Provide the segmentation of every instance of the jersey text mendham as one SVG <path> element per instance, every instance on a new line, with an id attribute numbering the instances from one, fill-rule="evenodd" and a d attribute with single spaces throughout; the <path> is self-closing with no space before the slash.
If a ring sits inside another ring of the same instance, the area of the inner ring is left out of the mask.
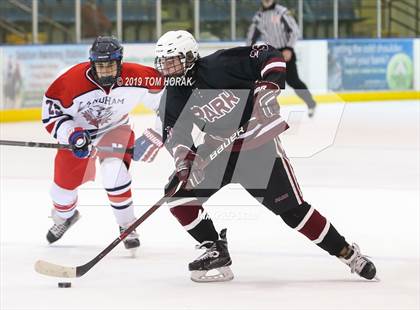
<path id="1" fill-rule="evenodd" d="M 123 63 L 121 75 L 112 87 L 105 89 L 95 82 L 92 76 L 89 61 L 74 66 L 55 80 L 44 95 L 42 106 L 42 121 L 47 131 L 62 144 L 68 144 L 68 131 L 75 127 L 81 127 L 90 132 L 94 144 L 105 133 L 121 125 L 128 123 L 129 119 L 128 113 L 138 104 L 142 103 L 155 111 L 158 107 L 163 85 L 160 81 L 160 75 L 156 70 L 150 67 L 132 63 Z"/>

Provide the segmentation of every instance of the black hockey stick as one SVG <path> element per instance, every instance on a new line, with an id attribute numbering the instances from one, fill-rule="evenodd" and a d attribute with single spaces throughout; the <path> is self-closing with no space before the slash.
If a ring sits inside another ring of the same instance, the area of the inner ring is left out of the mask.
<path id="1" fill-rule="evenodd" d="M 123 232 L 110 244 L 94 258 L 85 264 L 75 267 L 68 267 L 55 264 L 47 262 L 48 261 L 38 260 L 35 264 L 35 269 L 38 273 L 43 274 L 49 276 L 67 278 L 74 278 L 83 276 L 86 273 L 101 260 L 114 248 L 123 240 L 143 222 L 153 213 L 178 191 L 181 184 L 179 181 L 175 186 L 168 191 L 163 197 L 150 208 L 138 219 L 132 224 Z"/>
<path id="2" fill-rule="evenodd" d="M 50 143 L 38 142 L 14 141 L 12 140 L 0 140 L 0 145 L 12 146 L 33 147 L 47 148 L 60 149 L 67 149 L 71 150 L 71 146 L 67 144 Z M 100 152 L 121 153 L 126 153 L 130 154 L 134 153 L 132 148 L 127 149 L 123 148 L 108 146 L 95 146 L 96 150 Z"/>
<path id="3" fill-rule="evenodd" d="M 38 273 L 49 276 L 67 278 L 74 278 L 83 276 L 86 273 L 109 253 L 114 248 L 161 206 L 169 200 L 181 187 L 182 183 L 178 182 L 157 202 L 150 208 L 138 219 L 132 224 L 118 237 L 94 258 L 85 264 L 74 267 L 68 267 L 47 262 L 43 260 L 38 260 L 35 264 L 35 269 Z M 228 147 L 238 138 L 240 134 L 244 132 L 244 128 L 240 127 L 233 135 L 231 135 L 227 142 L 220 145 L 218 149 L 223 148 L 219 151 L 215 151 L 206 159 L 205 163 L 202 167 L 203 169 L 220 154 L 225 150 L 230 148 Z"/>

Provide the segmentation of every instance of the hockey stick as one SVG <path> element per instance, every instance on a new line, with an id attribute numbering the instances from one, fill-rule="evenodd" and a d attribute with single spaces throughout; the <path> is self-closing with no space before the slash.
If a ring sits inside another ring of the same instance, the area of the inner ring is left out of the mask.
<path id="1" fill-rule="evenodd" d="M 40 142 L 28 142 L 22 141 L 4 140 L 0 140 L 0 145 L 12 146 L 33 147 L 47 148 L 60 149 L 67 149 L 71 150 L 71 146 L 67 144 L 48 143 Z M 95 146 L 96 150 L 100 152 L 121 153 L 126 153 L 130 154 L 134 153 L 132 148 L 127 149 L 123 148 L 108 146 Z"/>
<path id="2" fill-rule="evenodd" d="M 180 189 L 182 182 L 178 182 L 157 202 L 150 208 L 138 219 L 132 224 L 118 237 L 94 258 L 85 264 L 74 267 L 68 267 L 51 263 L 43 260 L 38 260 L 35 264 L 35 270 L 41 274 L 54 277 L 71 278 L 81 277 L 86 273 L 109 253 L 114 248 L 161 206 L 165 203 Z M 244 127 L 242 125 L 235 133 L 231 135 L 227 142 L 220 145 L 218 149 L 211 154 L 206 160 L 202 168 L 204 169 L 208 164 L 221 154 L 224 150 L 229 149 L 229 146 L 234 143 L 241 133 L 245 131 Z"/>
<path id="3" fill-rule="evenodd" d="M 83 276 L 86 273 L 95 265 L 101 260 L 114 248 L 123 240 L 143 222 L 153 213 L 178 191 L 181 184 L 179 181 L 173 188 L 168 191 L 168 193 L 164 196 L 150 208 L 138 219 L 132 224 L 123 232 L 110 244 L 94 258 L 85 264 L 75 267 L 68 267 L 55 264 L 47 262 L 48 261 L 38 260 L 35 264 L 35 269 L 38 273 L 43 274 L 49 276 L 67 278 L 74 278 Z"/>

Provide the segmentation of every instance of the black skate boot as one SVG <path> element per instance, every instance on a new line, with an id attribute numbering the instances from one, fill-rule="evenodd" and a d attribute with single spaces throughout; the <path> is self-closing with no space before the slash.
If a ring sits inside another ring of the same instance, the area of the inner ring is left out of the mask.
<path id="1" fill-rule="evenodd" d="M 128 249 L 134 250 L 140 246 L 140 242 L 138 237 L 139 237 L 135 230 L 134 231 L 130 233 L 123 241 L 125 248 Z M 121 226 L 119 227 L 120 233 L 123 233 L 126 228 L 127 230 L 127 227 L 123 227 Z"/>
<path id="2" fill-rule="evenodd" d="M 308 106 L 308 117 L 311 118 L 314 116 L 316 109 L 317 106 L 315 102 L 313 101 L 314 102 L 310 102 Z"/>
<path id="3" fill-rule="evenodd" d="M 360 276 L 366 279 L 370 280 L 374 279 L 379 280 L 376 276 L 376 270 L 375 266 L 372 261 L 370 261 L 366 255 L 361 254 L 359 246 L 354 243 L 349 246 L 349 253 L 344 257 L 338 258 L 351 268 L 351 273 L 356 273 Z"/>
<path id="4" fill-rule="evenodd" d="M 213 282 L 228 281 L 233 279 L 234 275 L 229 267 L 232 263 L 228 250 L 226 236 L 226 229 L 223 229 L 220 233 L 220 239 L 214 242 L 212 241 L 206 241 L 195 247 L 198 249 L 205 249 L 205 252 L 195 260 L 189 264 L 189 269 L 191 272 L 191 280 L 198 282 Z M 217 270 L 218 274 L 207 274 Z"/>
<path id="5" fill-rule="evenodd" d="M 77 209 L 71 218 L 65 219 L 63 219 L 58 216 L 54 210 L 52 212 L 52 216 L 51 216 L 54 222 L 54 224 L 49 230 L 46 237 L 48 241 L 50 244 L 60 239 L 68 229 L 76 223 L 80 218 L 80 214 Z"/>
<path id="6" fill-rule="evenodd" d="M 309 107 L 308 110 L 308 117 L 311 118 L 314 116 L 316 110 L 316 106 L 312 106 L 314 107 Z"/>

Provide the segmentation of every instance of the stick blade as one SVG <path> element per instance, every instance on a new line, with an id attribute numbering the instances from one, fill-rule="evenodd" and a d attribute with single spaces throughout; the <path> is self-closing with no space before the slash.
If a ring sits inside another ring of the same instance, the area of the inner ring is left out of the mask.
<path id="1" fill-rule="evenodd" d="M 35 264 L 35 271 L 36 271 L 41 274 L 48 276 L 54 277 L 69 278 L 76 278 L 77 276 L 76 271 L 76 267 L 67 267 L 47 262 L 42 260 L 38 260 Z"/>

